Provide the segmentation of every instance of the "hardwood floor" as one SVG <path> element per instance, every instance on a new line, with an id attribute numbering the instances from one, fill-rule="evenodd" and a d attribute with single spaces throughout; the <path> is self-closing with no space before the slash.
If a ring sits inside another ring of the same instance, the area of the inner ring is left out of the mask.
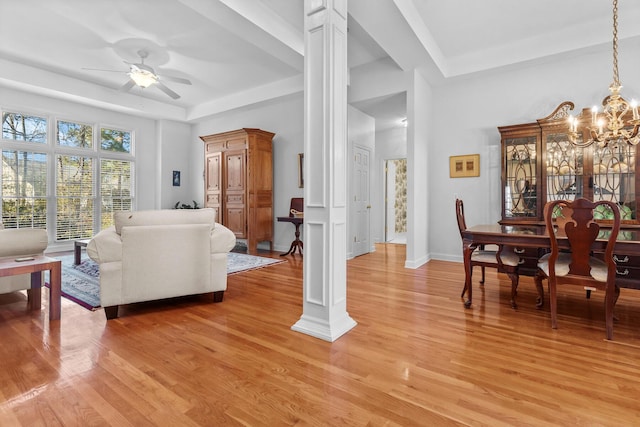
<path id="1" fill-rule="evenodd" d="M 291 330 L 302 311 L 302 258 L 297 255 L 278 265 L 230 276 L 224 303 L 210 304 L 211 295 L 123 307 L 117 320 L 106 321 L 102 310 L 91 312 L 63 298 L 62 320 L 48 324 L 48 292 L 43 291 L 44 310 L 28 313 L 25 293 L 0 295 L 0 426 L 62 425 L 67 426 L 215 426 L 226 425 L 263 426 L 298 425 L 331 426 L 563 425 L 640 426 L 640 291 L 621 290 L 613 341 L 605 341 L 603 297 L 597 292 L 588 301 L 579 287 L 561 287 L 558 292 L 558 330 L 551 330 L 548 307 L 535 310 L 535 286 L 529 277 L 520 280 L 517 312 L 510 307 L 510 281 L 488 269 L 485 289 L 478 286 L 479 269 L 475 274 L 473 308 L 465 310 L 460 295 L 464 277 L 462 264 L 435 260 L 416 270 L 404 269 L 404 245 L 379 244 L 376 252 L 348 261 L 348 312 L 359 325 L 332 344 Z"/>

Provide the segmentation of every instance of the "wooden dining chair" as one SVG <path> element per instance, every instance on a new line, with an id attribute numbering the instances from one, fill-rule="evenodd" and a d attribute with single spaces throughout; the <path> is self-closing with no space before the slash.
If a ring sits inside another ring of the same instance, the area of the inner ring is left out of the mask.
<path id="1" fill-rule="evenodd" d="M 614 305 L 620 290 L 615 284 L 616 266 L 613 256 L 614 247 L 620 227 L 620 214 L 618 205 L 609 201 L 592 201 L 582 198 L 573 201 L 567 200 L 559 200 L 548 202 L 544 208 L 544 215 L 547 232 L 550 238 L 551 251 L 540 258 L 535 279 L 539 294 L 542 295 L 542 280 L 548 279 L 552 329 L 557 329 L 557 284 L 568 284 L 588 286 L 605 291 L 605 310 L 606 336 L 610 341 L 613 336 Z M 600 225 L 594 221 L 593 213 L 596 208 L 602 204 L 613 212 L 613 222 L 601 230 Z M 592 251 L 595 241 L 606 237 L 607 241 L 603 260 L 592 255 Z M 561 248 L 559 244 L 563 240 L 568 241 L 568 248 Z"/>
<path id="2" fill-rule="evenodd" d="M 481 267 L 481 277 L 480 284 L 485 284 L 485 267 L 496 268 L 498 272 L 507 274 L 512 283 L 511 298 L 510 304 L 513 308 L 517 308 L 516 298 L 519 279 L 518 269 L 520 260 L 519 256 L 512 252 L 507 251 L 503 252 L 503 245 L 497 245 L 498 250 L 488 250 L 482 245 L 473 245 L 472 248 L 469 278 L 471 279 L 473 268 L 477 266 Z M 464 213 L 464 205 L 462 200 L 456 198 L 456 212 L 457 222 L 461 237 L 463 239 L 463 232 L 467 229 Z M 461 295 L 462 299 L 467 291 L 467 285 L 466 282 Z"/>

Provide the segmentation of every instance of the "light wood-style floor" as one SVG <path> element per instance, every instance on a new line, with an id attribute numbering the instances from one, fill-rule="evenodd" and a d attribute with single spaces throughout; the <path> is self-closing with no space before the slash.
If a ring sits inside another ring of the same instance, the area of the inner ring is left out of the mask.
<path id="1" fill-rule="evenodd" d="M 517 312 L 509 307 L 509 278 L 489 270 L 483 291 L 478 285 L 479 270 L 475 272 L 475 306 L 465 311 L 460 296 L 464 275 L 461 263 L 433 261 L 416 270 L 403 269 L 404 245 L 379 244 L 376 252 L 348 261 L 348 312 L 359 325 L 332 344 L 291 330 L 302 311 L 302 259 L 298 254 L 275 266 L 230 276 L 223 304 L 208 303 L 211 295 L 126 307 L 118 319 L 106 322 L 102 309 L 92 312 L 63 299 L 62 320 L 49 325 L 47 311 L 27 313 L 24 293 L 0 295 L 0 426 L 153 426 L 292 426 L 448 426 L 452 425 L 521 426 L 623 426 L 640 425 L 640 291 L 622 290 L 613 341 L 605 341 L 602 294 L 596 293 L 587 301 L 581 288 L 564 287 L 559 290 L 559 329 L 551 330 L 548 308 L 535 310 L 535 288 L 530 278 L 521 278 Z M 42 304 L 49 304 L 45 290 Z"/>

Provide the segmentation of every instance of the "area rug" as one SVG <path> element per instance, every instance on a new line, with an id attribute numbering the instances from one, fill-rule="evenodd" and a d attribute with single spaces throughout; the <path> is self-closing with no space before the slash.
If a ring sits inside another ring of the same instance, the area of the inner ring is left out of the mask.
<path id="1" fill-rule="evenodd" d="M 228 276 L 229 275 L 256 269 L 283 262 L 286 260 L 282 259 L 276 259 L 245 254 L 233 252 L 228 252 L 227 269 Z"/>
<path id="2" fill-rule="evenodd" d="M 73 254 L 55 257 L 62 261 L 62 283 L 61 292 L 62 296 L 90 310 L 94 310 L 100 307 L 99 268 L 97 264 L 83 254 L 81 264 L 75 266 Z M 283 262 L 286 260 L 262 257 L 239 253 L 230 252 L 228 255 L 227 272 L 230 275 L 260 268 Z M 48 271 L 45 276 L 46 285 L 48 286 Z"/>

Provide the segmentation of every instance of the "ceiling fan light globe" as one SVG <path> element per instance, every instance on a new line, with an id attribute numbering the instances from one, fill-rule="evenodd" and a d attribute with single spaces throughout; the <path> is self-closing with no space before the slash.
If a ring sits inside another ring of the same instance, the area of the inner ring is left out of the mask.
<path id="1" fill-rule="evenodd" d="M 138 86 L 144 88 L 148 87 L 157 82 L 158 79 L 156 75 L 145 70 L 141 69 L 137 69 L 128 73 L 130 77 L 135 83 Z"/>

